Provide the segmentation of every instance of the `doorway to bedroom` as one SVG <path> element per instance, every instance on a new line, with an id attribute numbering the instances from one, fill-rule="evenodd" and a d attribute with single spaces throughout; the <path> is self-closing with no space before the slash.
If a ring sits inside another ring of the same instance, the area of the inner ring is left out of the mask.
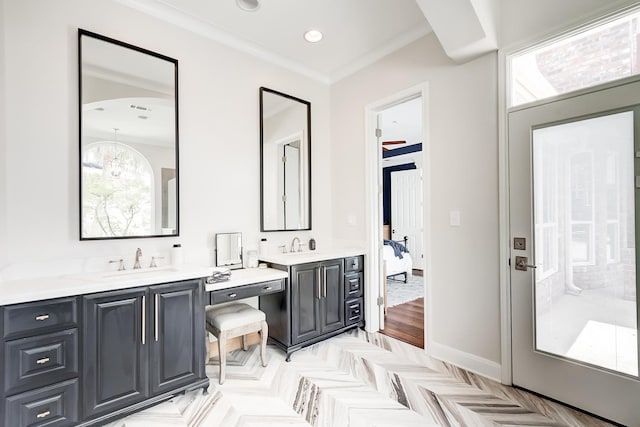
<path id="1" fill-rule="evenodd" d="M 422 147 L 423 125 L 423 100 L 421 96 L 417 96 L 385 108 L 377 113 L 378 143 L 383 158 L 380 164 L 382 179 L 382 229 L 383 245 L 382 250 L 384 302 L 384 328 L 380 332 L 424 349 L 424 273 L 423 180 L 423 154 Z"/>

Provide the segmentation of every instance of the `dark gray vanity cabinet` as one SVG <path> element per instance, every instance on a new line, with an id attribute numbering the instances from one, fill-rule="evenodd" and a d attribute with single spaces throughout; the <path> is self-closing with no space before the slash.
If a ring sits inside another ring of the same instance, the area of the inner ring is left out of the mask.
<path id="1" fill-rule="evenodd" d="M 322 291 L 321 306 L 322 334 L 328 333 L 339 329 L 343 327 L 345 323 L 344 294 L 343 261 L 341 259 L 323 262 L 321 266 L 321 275 Z"/>
<path id="2" fill-rule="evenodd" d="M 2 350 L 0 354 L 0 362 L 2 369 L 0 392 L 2 398 L 0 406 L 0 425 L 8 427 L 21 426 L 44 426 L 59 427 L 75 425 L 79 419 L 78 397 L 79 389 L 78 301 L 75 297 L 33 302 L 0 307 L 0 322 L 2 333 Z"/>
<path id="3" fill-rule="evenodd" d="M 153 316 L 150 353 L 150 366 L 151 394 L 156 395 L 190 383 L 204 376 L 204 365 L 205 343 L 203 326 L 205 321 L 199 280 L 193 280 L 175 284 L 159 285 L 150 287 L 150 302 L 153 306 L 149 315 Z"/>
<path id="4" fill-rule="evenodd" d="M 202 281 L 200 279 L 89 295 L 83 298 L 84 329 L 83 409 L 85 417 L 93 417 L 113 412 L 144 400 L 187 386 L 205 378 L 204 369 L 205 344 L 203 290 Z"/>
<path id="5" fill-rule="evenodd" d="M 149 340 L 147 315 L 148 288 L 135 288 L 91 295 L 83 297 L 83 358 L 84 362 L 83 375 L 83 413 L 85 417 L 111 412 L 147 398 L 149 394 L 149 373 L 148 366 L 149 348 L 147 344 Z"/>
<path id="6" fill-rule="evenodd" d="M 291 267 L 291 314 L 292 344 L 298 344 L 344 327 L 344 314 L 343 293 L 344 285 L 342 259 L 297 265 Z"/>
<path id="7" fill-rule="evenodd" d="M 307 264 L 296 265 L 291 268 L 290 296 L 291 306 L 291 344 L 297 344 L 316 337 L 320 335 L 322 330 L 320 309 L 321 294 L 320 263 L 311 263 Z"/>
<path id="8" fill-rule="evenodd" d="M 364 266 L 364 256 L 356 256 L 345 258 L 345 319 L 346 325 L 360 324 L 364 324 L 364 274 L 363 270 Z"/>
<path id="9" fill-rule="evenodd" d="M 345 274 L 346 262 L 350 257 L 288 266 L 272 264 L 273 268 L 289 271 L 289 281 L 285 292 L 260 296 L 260 309 L 266 313 L 270 340 L 287 352 L 287 360 L 294 351 L 357 326 L 363 326 L 362 289 L 359 290 L 357 297 L 352 297 L 345 287 L 346 279 L 352 277 Z M 355 321 L 351 311 L 351 321 L 347 320 L 348 311 L 357 299 L 359 306 L 358 317 Z M 364 276 L 361 268 L 358 272 L 361 281 Z M 362 265 L 363 257 L 359 256 L 358 261 Z M 349 263 L 349 268 L 353 268 Z"/>
<path id="10" fill-rule="evenodd" d="M 4 306 L 0 306 L 0 325 L 1 339 L 0 364 L 4 368 L 0 377 L 0 427 L 40 427 L 97 426 L 165 400 L 178 393 L 198 388 L 207 388 L 210 383 L 205 373 L 204 283 L 203 278 L 183 281 Z"/>

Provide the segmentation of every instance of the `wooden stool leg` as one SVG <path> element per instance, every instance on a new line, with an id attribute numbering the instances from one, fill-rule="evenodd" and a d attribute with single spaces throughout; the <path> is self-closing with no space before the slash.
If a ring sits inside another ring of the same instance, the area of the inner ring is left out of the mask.
<path id="1" fill-rule="evenodd" d="M 248 349 L 248 344 L 247 335 L 242 335 L 242 346 L 244 351 L 247 351 Z"/>
<path id="2" fill-rule="evenodd" d="M 225 380 L 226 357 L 227 333 L 225 332 L 221 332 L 218 337 L 219 364 L 219 369 L 220 373 L 219 378 L 219 384 L 223 384 Z"/>
<path id="3" fill-rule="evenodd" d="M 266 347 L 268 335 L 268 326 L 266 322 L 267 321 L 262 321 L 261 324 L 261 329 L 260 333 L 261 337 L 261 347 L 260 352 L 261 356 L 262 366 L 267 366 L 266 359 Z"/>

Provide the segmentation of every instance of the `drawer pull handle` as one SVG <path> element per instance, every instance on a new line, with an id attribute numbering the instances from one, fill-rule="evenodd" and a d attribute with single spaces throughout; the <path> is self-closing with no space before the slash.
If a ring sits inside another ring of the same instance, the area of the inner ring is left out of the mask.
<path id="1" fill-rule="evenodd" d="M 50 415 L 50 411 L 47 411 L 40 413 L 36 415 L 36 419 L 37 417 L 38 419 L 48 417 L 46 416 Z"/>
<path id="2" fill-rule="evenodd" d="M 227 297 L 231 298 L 235 298 L 237 295 L 236 293 L 232 293 L 227 295 L 229 296 Z"/>
<path id="3" fill-rule="evenodd" d="M 351 304 L 349 308 L 353 309 L 357 309 L 358 307 L 358 305 L 356 304 L 352 305 Z"/>
<path id="4" fill-rule="evenodd" d="M 267 286 L 263 288 L 263 290 L 267 290 L 267 291 L 272 289 L 272 288 L 271 286 Z"/>
<path id="5" fill-rule="evenodd" d="M 355 289 L 359 289 L 359 284 L 356 284 L 352 287 Z"/>
<path id="6" fill-rule="evenodd" d="M 48 357 L 44 357 L 46 358 L 39 359 L 35 362 L 38 364 L 45 364 L 50 361 L 50 358 Z"/>
<path id="7" fill-rule="evenodd" d="M 42 314 L 44 315 L 39 315 L 35 317 L 35 320 L 38 321 L 43 321 L 48 319 L 49 317 L 49 315 L 47 314 Z"/>

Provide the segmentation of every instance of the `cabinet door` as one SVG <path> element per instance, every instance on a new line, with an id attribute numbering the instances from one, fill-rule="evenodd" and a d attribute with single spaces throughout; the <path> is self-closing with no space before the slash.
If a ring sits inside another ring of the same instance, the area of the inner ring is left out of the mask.
<path id="1" fill-rule="evenodd" d="M 320 310 L 321 286 L 320 267 L 320 263 L 294 265 L 291 269 L 291 322 L 292 344 L 297 344 L 316 337 L 321 334 L 322 328 Z"/>
<path id="2" fill-rule="evenodd" d="M 201 283 L 198 279 L 187 281 L 150 287 L 150 297 L 151 309 L 149 313 L 151 351 L 150 356 L 150 368 L 151 394 L 158 394 L 192 382 L 204 375 L 205 330 L 204 323 L 204 306 L 201 300 L 202 296 Z"/>
<path id="3" fill-rule="evenodd" d="M 322 333 L 330 332 L 341 328 L 345 326 L 344 281 L 342 259 L 323 262 L 321 267 L 322 271 L 321 277 L 323 290 L 321 302 L 322 322 Z"/>
<path id="4" fill-rule="evenodd" d="M 83 297 L 83 374 L 82 381 L 84 417 L 89 417 L 99 414 L 113 411 L 144 399 L 148 396 L 148 333 L 144 318 L 148 309 L 147 293 L 148 288 L 100 293 Z"/>

